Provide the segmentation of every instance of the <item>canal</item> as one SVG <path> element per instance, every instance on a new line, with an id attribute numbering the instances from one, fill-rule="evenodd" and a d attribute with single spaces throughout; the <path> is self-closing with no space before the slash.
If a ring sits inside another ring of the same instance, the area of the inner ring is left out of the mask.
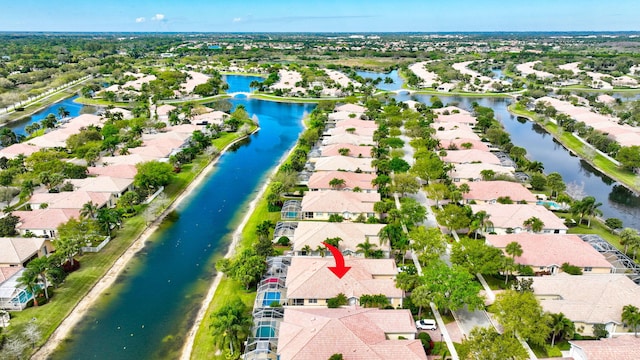
<path id="1" fill-rule="evenodd" d="M 471 110 L 473 101 L 477 101 L 480 105 L 492 108 L 497 119 L 504 125 L 505 129 L 511 136 L 512 144 L 527 149 L 527 156 L 530 160 L 543 162 L 545 173 L 558 172 L 567 184 L 573 183 L 583 188 L 585 194 L 595 197 L 603 205 L 599 208 L 603 213 L 603 219 L 612 217 L 621 219 L 626 227 L 640 229 L 640 197 L 619 184 L 567 150 L 539 125 L 523 118 L 519 118 L 508 111 L 507 107 L 512 101 L 507 98 L 472 98 L 456 96 L 437 96 L 446 104 L 456 104 L 465 109 Z M 430 104 L 431 95 L 412 95 L 415 100 Z M 405 96 L 398 99 L 406 100 L 409 96 Z"/>
<path id="2" fill-rule="evenodd" d="M 175 219 L 163 225 L 127 267 L 127 272 L 118 279 L 117 283 L 85 317 L 79 326 L 55 355 L 53 359 L 150 359 L 177 358 L 187 332 L 215 274 L 214 259 L 225 253 L 232 233 L 270 170 L 295 143 L 302 128 L 301 119 L 314 108 L 308 104 L 287 104 L 242 98 L 230 100 L 234 106 L 244 105 L 250 116 L 257 115 L 261 126 L 260 131 L 220 157 L 215 169 L 176 211 Z M 229 92 L 242 91 L 232 87 Z"/>

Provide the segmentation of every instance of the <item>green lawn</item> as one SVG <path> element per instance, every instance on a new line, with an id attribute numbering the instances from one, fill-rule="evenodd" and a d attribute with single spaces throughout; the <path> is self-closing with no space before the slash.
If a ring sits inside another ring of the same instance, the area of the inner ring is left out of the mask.
<path id="1" fill-rule="evenodd" d="M 79 97 L 73 101 L 84 105 L 101 106 L 106 106 L 113 105 L 114 107 L 129 108 L 135 103 L 131 102 L 112 102 L 99 98 L 89 98 Z"/>

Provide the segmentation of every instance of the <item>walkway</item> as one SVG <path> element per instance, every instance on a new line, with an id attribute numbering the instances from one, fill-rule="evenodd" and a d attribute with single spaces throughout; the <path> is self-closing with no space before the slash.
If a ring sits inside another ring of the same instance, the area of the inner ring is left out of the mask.
<path id="1" fill-rule="evenodd" d="M 81 78 L 70 82 L 55 88 L 51 89 L 44 93 L 40 95 L 34 97 L 30 97 L 23 101 L 17 102 L 4 108 L 0 108 L 0 114 L 4 113 L 7 114 L 14 112 L 16 108 L 21 107 L 25 107 L 29 106 L 35 102 L 45 100 L 71 87 L 88 80 L 93 77 L 92 75 L 88 75 Z M 36 113 L 39 109 L 38 109 L 32 113 Z M 25 116 L 32 115 L 30 114 L 25 114 Z M 9 109 L 13 106 L 13 110 Z"/>

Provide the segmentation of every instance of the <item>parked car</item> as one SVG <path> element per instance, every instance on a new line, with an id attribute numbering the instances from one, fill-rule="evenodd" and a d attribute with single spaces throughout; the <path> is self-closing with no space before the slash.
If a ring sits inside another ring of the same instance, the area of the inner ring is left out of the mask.
<path id="1" fill-rule="evenodd" d="M 415 321 L 417 329 L 424 330 L 435 330 L 437 329 L 437 325 L 436 320 L 432 319 L 423 319 Z"/>

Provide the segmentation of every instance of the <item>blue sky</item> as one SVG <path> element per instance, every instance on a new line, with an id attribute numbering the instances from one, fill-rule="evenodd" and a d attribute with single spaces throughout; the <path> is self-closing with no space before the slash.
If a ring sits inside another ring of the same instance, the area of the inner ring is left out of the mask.
<path id="1" fill-rule="evenodd" d="M 402 32 L 471 31 L 639 31 L 640 0 L 396 0 L 238 0 L 57 0 L 1 0 L 0 31 L 104 31 L 249 32 Z"/>

